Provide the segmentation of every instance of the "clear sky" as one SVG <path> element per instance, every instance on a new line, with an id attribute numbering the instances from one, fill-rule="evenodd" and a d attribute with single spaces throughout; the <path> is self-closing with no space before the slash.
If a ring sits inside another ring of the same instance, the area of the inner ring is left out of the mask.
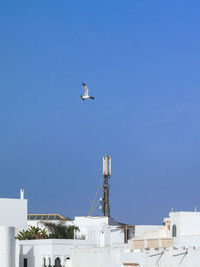
<path id="1" fill-rule="evenodd" d="M 153 224 L 162 223 L 162 218 L 167 216 L 172 207 L 176 210 L 193 210 L 195 205 L 200 207 L 200 55 L 200 31 L 200 0 L 170 0 L 166 1 L 154 0 L 33 0 L 8 1 L 0 3 L 0 193 L 0 197 L 18 197 L 20 188 L 24 188 L 26 197 L 29 201 L 29 213 L 60 213 L 65 216 L 88 215 L 89 209 L 102 174 L 102 156 L 107 153 L 112 154 L 112 172 L 110 195 L 111 215 L 121 221 L 133 224 Z M 95 101 L 81 101 L 80 96 L 83 91 L 81 82 L 88 84 L 91 95 L 95 96 Z"/>

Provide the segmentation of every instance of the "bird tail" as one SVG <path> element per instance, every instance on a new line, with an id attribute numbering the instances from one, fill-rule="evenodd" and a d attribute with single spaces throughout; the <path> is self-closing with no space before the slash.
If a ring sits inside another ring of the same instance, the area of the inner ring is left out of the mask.
<path id="1" fill-rule="evenodd" d="M 91 97 L 89 98 L 94 100 L 96 98 L 93 97 Z"/>

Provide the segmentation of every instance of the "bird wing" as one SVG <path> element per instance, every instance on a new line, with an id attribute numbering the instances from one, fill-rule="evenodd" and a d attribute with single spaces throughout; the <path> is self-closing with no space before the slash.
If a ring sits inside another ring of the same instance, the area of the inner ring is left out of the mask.
<path id="1" fill-rule="evenodd" d="M 83 86 L 85 90 L 85 96 L 89 95 L 88 94 L 88 88 L 86 84 L 84 83 L 82 83 Z"/>

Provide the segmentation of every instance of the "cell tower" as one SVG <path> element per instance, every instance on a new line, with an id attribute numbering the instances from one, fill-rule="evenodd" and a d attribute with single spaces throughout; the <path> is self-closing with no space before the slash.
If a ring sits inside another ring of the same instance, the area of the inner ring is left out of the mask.
<path id="1" fill-rule="evenodd" d="M 109 196 L 109 185 L 108 180 L 111 176 L 111 156 L 107 155 L 106 154 L 103 158 L 103 175 L 104 179 L 103 190 L 103 198 L 102 200 L 103 204 L 101 208 L 101 209 L 104 214 L 104 216 L 110 217 L 110 213 Z"/>

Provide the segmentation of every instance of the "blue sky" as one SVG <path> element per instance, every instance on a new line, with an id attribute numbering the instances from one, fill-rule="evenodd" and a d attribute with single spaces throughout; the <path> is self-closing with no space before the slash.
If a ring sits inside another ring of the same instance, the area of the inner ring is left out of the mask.
<path id="1" fill-rule="evenodd" d="M 0 78 L 0 197 L 18 197 L 20 188 L 25 188 L 25 195 L 29 201 L 29 213 L 60 213 L 67 216 L 87 215 L 102 174 L 102 156 L 107 153 L 112 154 L 112 173 L 110 195 L 111 215 L 117 219 L 132 224 L 153 224 L 162 223 L 162 218 L 167 216 L 172 207 L 176 210 L 193 210 L 195 206 L 199 206 L 200 168 L 199 160 L 200 152 L 200 34 L 199 1 L 120 0 L 86 0 L 82 1 L 52 0 L 40 0 L 3 1 L 0 5 Z M 95 101 L 81 102 L 82 82 L 87 83 L 91 94 L 95 96 Z"/>

